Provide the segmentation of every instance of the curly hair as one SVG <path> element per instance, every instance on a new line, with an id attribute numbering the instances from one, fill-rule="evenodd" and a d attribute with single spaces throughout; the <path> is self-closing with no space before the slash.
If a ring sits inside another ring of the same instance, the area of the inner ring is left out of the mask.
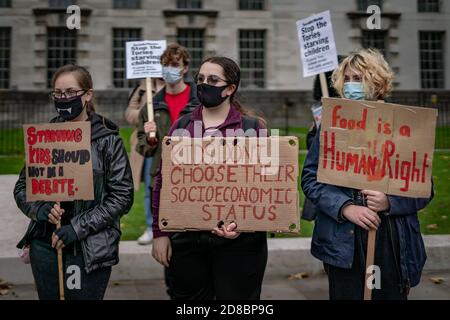
<path id="1" fill-rule="evenodd" d="M 168 65 L 171 63 L 176 61 L 181 58 L 182 62 L 183 62 L 184 66 L 188 66 L 190 63 L 190 56 L 188 50 L 184 47 L 180 45 L 177 43 L 172 43 L 167 46 L 167 47 L 163 53 L 160 58 L 160 61 L 162 65 Z"/>
<path id="2" fill-rule="evenodd" d="M 394 73 L 380 52 L 375 49 L 360 49 L 360 50 L 353 52 L 342 61 L 338 67 L 332 74 L 332 80 L 333 86 L 337 92 L 343 97 L 343 91 L 345 79 L 344 75 L 347 67 L 348 67 L 357 72 L 360 73 L 365 92 L 365 99 L 370 100 L 384 99 L 386 97 L 391 93 L 393 86 Z"/>

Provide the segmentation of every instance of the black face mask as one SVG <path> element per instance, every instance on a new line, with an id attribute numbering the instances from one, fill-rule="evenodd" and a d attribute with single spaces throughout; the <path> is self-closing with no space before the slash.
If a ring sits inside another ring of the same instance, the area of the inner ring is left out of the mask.
<path id="1" fill-rule="evenodd" d="M 80 115 L 84 108 L 81 97 L 85 94 L 68 99 L 59 99 L 54 101 L 55 107 L 55 108 L 58 113 L 64 120 L 69 121 L 74 119 Z"/>
<path id="2" fill-rule="evenodd" d="M 215 107 L 219 105 L 223 102 L 228 98 L 228 96 L 222 97 L 221 95 L 224 89 L 228 87 L 228 85 L 226 85 L 218 87 L 206 84 L 207 83 L 202 83 L 197 86 L 197 93 L 199 101 L 201 102 L 204 107 L 209 108 Z"/>

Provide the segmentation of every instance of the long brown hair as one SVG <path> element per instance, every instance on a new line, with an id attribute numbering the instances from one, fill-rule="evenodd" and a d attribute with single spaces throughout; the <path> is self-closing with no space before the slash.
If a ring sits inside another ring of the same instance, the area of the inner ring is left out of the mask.
<path id="1" fill-rule="evenodd" d="M 88 70 L 84 67 L 73 64 L 67 64 L 57 69 L 52 78 L 52 87 L 55 88 L 55 83 L 58 77 L 64 74 L 72 73 L 77 81 L 79 86 L 84 90 L 88 90 L 93 89 L 93 83 L 92 78 Z M 96 111 L 92 99 L 91 101 L 87 102 L 86 110 L 88 115 Z"/>
<path id="2" fill-rule="evenodd" d="M 257 115 L 255 111 L 245 108 L 238 100 L 235 95 L 237 93 L 240 82 L 240 69 L 236 62 L 229 58 L 221 56 L 214 56 L 203 60 L 199 68 L 200 69 L 203 64 L 209 62 L 221 66 L 224 71 L 225 80 L 227 80 L 228 84 L 233 84 L 237 87 L 230 97 L 230 102 L 242 115 L 249 116 L 256 118 L 266 126 L 266 121 L 261 116 Z"/>

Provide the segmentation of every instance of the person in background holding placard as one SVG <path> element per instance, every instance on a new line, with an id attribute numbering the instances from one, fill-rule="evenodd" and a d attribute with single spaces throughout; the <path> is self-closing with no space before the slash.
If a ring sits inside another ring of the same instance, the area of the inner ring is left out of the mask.
<path id="1" fill-rule="evenodd" d="M 163 158 L 155 180 L 153 195 L 154 231 L 153 257 L 167 268 L 167 283 L 169 287 L 168 293 L 172 299 L 193 299 L 197 300 L 208 299 L 259 299 L 267 258 L 267 241 L 265 232 L 243 233 L 236 232 L 236 223 L 224 224 L 211 231 L 191 231 L 172 233 L 162 232 L 159 227 L 158 215 L 162 182 L 161 168 L 164 161 L 172 161 Z M 168 134 L 169 137 L 177 129 L 185 129 L 194 137 L 194 121 L 203 122 L 201 138 L 219 132 L 226 137 L 226 130 L 254 129 L 257 133 L 266 126 L 263 119 L 248 116 L 248 111 L 244 109 L 235 98 L 240 81 L 240 69 L 233 60 L 223 57 L 213 57 L 205 60 L 201 65 L 196 80 L 199 99 L 201 103 L 191 114 L 183 116 L 173 124 Z"/>
<path id="2" fill-rule="evenodd" d="M 318 74 L 315 78 L 313 86 L 313 97 L 315 101 L 311 108 L 313 115 L 314 120 L 307 134 L 306 138 L 306 142 L 307 150 L 309 150 L 311 146 L 318 129 L 320 125 L 322 110 L 322 106 L 321 99 L 323 95 L 320 82 L 320 77 Z M 308 221 L 313 221 L 317 214 L 317 209 L 311 201 L 307 198 L 305 198 L 304 201 L 303 209 L 301 213 L 301 218 Z M 326 79 L 328 90 L 328 97 L 340 97 L 332 85 L 332 71 L 324 73 Z M 341 62 L 344 58 L 344 56 L 338 55 L 338 61 Z"/>
<path id="3" fill-rule="evenodd" d="M 133 202 L 133 183 L 131 170 L 126 152 L 119 134 L 119 128 L 111 121 L 95 113 L 93 102 L 93 84 L 90 74 L 85 68 L 75 65 L 65 65 L 57 70 L 53 76 L 53 90 L 51 94 L 58 116 L 49 122 L 58 123 L 69 121 L 91 121 L 91 155 L 93 170 L 95 199 L 91 201 L 80 200 L 60 203 L 39 201 L 26 202 L 26 183 L 25 170 L 22 170 L 14 189 L 14 195 L 18 208 L 31 219 L 27 232 L 19 243 L 18 248 L 30 247 L 30 262 L 38 293 L 40 299 L 59 299 L 59 294 L 57 253 L 56 249 L 62 248 L 63 256 L 64 287 L 65 299 L 103 299 L 111 273 L 111 267 L 119 262 L 118 250 L 120 238 L 120 217 L 129 211 Z M 56 231 L 56 224 L 63 225 Z"/>
<path id="4" fill-rule="evenodd" d="M 140 186 L 142 175 L 144 179 L 145 196 L 144 194 L 144 210 L 147 226 L 146 230 L 144 232 L 138 239 L 138 243 L 142 245 L 146 245 L 150 244 L 153 238 L 151 228 L 152 223 L 151 202 L 151 194 L 150 190 L 151 180 L 151 176 L 152 156 L 144 158 L 141 154 L 137 152 L 136 147 L 138 142 L 137 133 L 139 122 L 139 114 L 141 109 L 145 106 L 146 101 L 146 91 L 145 78 L 140 84 L 136 86 L 129 97 L 127 109 L 125 113 L 125 117 L 128 123 L 136 127 L 130 138 L 130 146 L 131 150 L 130 157 L 131 168 L 132 168 L 135 191 L 138 191 Z M 152 78 L 153 85 L 152 86 L 153 90 L 152 95 L 153 96 L 163 88 L 165 84 L 162 78 Z"/>
<path id="5" fill-rule="evenodd" d="M 328 275 L 330 299 L 362 299 L 365 289 L 366 259 L 368 230 L 376 230 L 375 251 L 374 264 L 379 267 L 382 288 L 373 288 L 372 299 L 407 299 L 409 289 L 419 283 L 422 269 L 426 259 L 423 241 L 421 237 L 417 212 L 425 207 L 433 198 L 433 189 L 430 198 L 411 198 L 387 195 L 381 192 L 368 190 L 357 190 L 317 182 L 320 141 L 320 127 L 305 160 L 302 176 L 302 188 L 305 194 L 319 209 L 315 222 L 311 251 L 314 256 L 324 262 L 325 269 Z M 358 100 L 383 100 L 391 93 L 394 74 L 382 55 L 376 50 L 364 49 L 351 54 L 345 58 L 332 75 L 334 87 L 342 98 Z"/>
<path id="6" fill-rule="evenodd" d="M 189 70 L 190 57 L 186 48 L 175 43 L 169 45 L 161 56 L 162 74 L 166 86 L 156 93 L 153 99 L 154 117 L 154 121 L 148 121 L 147 105 L 144 106 L 139 113 L 137 136 L 138 138 L 136 149 L 138 153 L 147 158 L 152 156 L 152 162 L 148 179 L 150 180 L 150 187 L 146 187 L 148 193 L 151 194 L 151 188 L 154 184 L 154 180 L 161 158 L 161 146 L 162 140 L 167 134 L 172 123 L 182 115 L 192 112 L 199 103 L 197 97 L 196 87 L 195 83 L 183 80 Z M 143 236 L 137 241 L 142 244 L 152 242 L 153 236 L 151 227 L 153 219 L 147 215 L 147 229 Z M 155 132 L 156 137 L 150 138 L 150 132 Z M 143 174 L 147 175 L 147 171 Z"/>

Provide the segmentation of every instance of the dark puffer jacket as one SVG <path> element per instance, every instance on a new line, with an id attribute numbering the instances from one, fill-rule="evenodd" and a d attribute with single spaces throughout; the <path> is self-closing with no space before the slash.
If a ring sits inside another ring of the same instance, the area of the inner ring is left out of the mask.
<path id="1" fill-rule="evenodd" d="M 119 136 L 118 126 L 109 120 L 93 112 L 89 118 L 91 125 L 91 156 L 93 168 L 94 188 L 95 199 L 91 201 L 75 200 L 70 213 L 66 210 L 65 215 L 71 216 L 70 223 L 74 229 L 81 244 L 85 264 L 86 272 L 89 273 L 97 269 L 114 265 L 119 263 L 120 218 L 129 211 L 133 203 L 133 183 L 130 165 L 122 140 Z M 54 225 L 37 221 L 37 213 L 41 210 L 49 212 L 54 203 L 41 201 L 26 202 L 26 186 L 25 169 L 23 169 L 15 186 L 14 195 L 17 205 L 21 211 L 31 219 L 28 229 L 22 240 L 16 246 L 21 249 L 35 238 L 42 237 L 46 232 L 46 228 L 54 228 Z M 51 122 L 64 122 L 58 117 L 51 120 Z"/>

